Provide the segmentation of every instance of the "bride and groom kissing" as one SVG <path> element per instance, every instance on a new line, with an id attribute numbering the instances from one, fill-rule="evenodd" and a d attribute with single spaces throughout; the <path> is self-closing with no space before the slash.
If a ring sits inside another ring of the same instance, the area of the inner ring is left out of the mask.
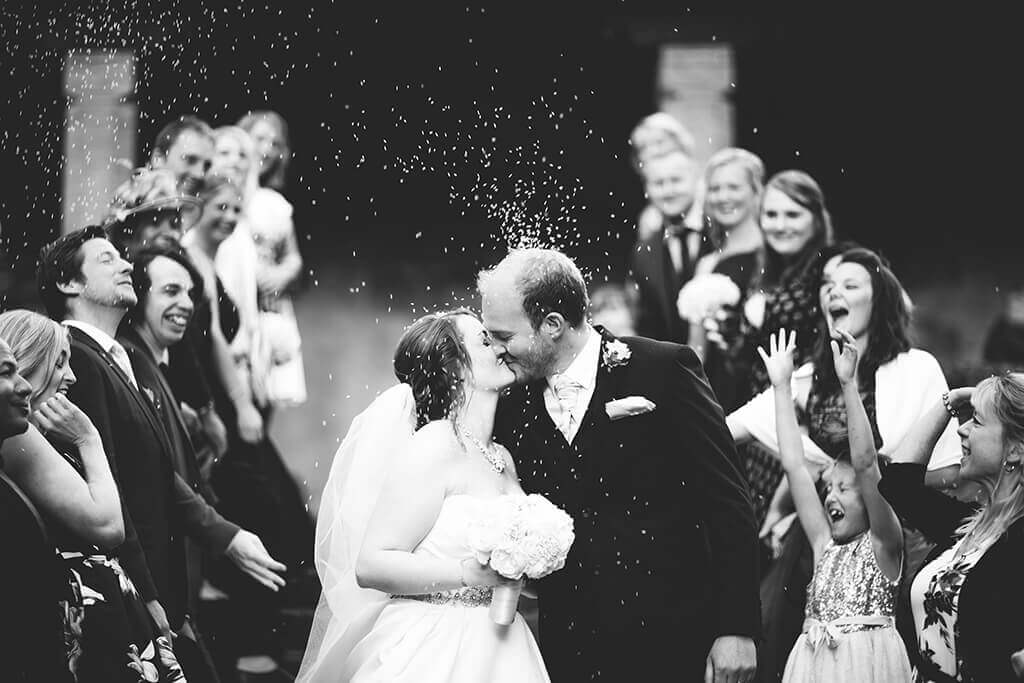
<path id="1" fill-rule="evenodd" d="M 586 282 L 571 259 L 552 249 L 519 249 L 479 276 L 482 319 L 465 310 L 426 315 L 405 331 L 394 357 L 398 382 L 355 419 L 334 460 L 318 516 L 316 558 L 324 589 L 299 677 L 299 681 L 415 681 L 494 682 L 622 680 L 657 672 L 674 680 L 740 683 L 752 680 L 756 669 L 755 641 L 760 637 L 756 525 L 730 434 L 695 352 L 685 346 L 635 337 L 619 339 L 588 324 Z M 500 497 L 525 493 L 541 495 L 573 517 L 575 538 L 561 569 L 526 587 L 538 596 L 540 649 L 521 616 L 507 626 L 493 622 L 487 611 L 493 589 L 515 583 L 478 560 L 469 540 L 471 524 Z"/>

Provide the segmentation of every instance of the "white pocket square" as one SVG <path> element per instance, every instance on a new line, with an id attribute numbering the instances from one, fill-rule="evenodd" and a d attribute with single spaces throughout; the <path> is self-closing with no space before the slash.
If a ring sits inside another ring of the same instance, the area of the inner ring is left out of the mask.
<path id="1" fill-rule="evenodd" d="M 614 421 L 622 418 L 654 411 L 657 405 L 643 396 L 630 396 L 620 399 L 610 401 L 605 404 L 605 410 L 610 420 Z"/>

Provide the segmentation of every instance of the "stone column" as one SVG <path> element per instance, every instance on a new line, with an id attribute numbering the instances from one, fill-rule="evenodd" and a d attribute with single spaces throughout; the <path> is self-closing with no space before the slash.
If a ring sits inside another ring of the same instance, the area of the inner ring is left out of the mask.
<path id="1" fill-rule="evenodd" d="M 66 127 L 64 141 L 63 204 L 63 233 L 102 220 L 115 188 L 127 178 L 134 163 L 137 126 L 137 111 L 134 103 L 135 57 L 131 51 L 112 51 L 72 50 L 67 55 L 64 72 L 64 88 L 67 101 Z"/>
<path id="2" fill-rule="evenodd" d="M 673 115 L 687 127 L 695 137 L 696 145 L 695 156 L 702 165 L 715 151 L 734 144 L 734 116 L 731 92 L 735 80 L 732 48 L 726 44 L 680 45 L 669 44 L 661 46 L 657 76 L 659 109 Z"/>

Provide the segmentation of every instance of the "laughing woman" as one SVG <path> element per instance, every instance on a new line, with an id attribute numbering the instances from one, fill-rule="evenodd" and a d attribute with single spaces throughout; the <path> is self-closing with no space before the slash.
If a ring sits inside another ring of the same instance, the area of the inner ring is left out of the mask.
<path id="1" fill-rule="evenodd" d="M 881 258 L 867 249 L 855 248 L 830 259 L 824 268 L 815 308 L 824 311 L 817 320 L 831 331 L 841 330 L 853 336 L 861 360 L 858 371 L 858 384 L 878 451 L 885 459 L 907 440 L 909 430 L 928 410 L 930 397 L 941 394 L 948 388 L 939 364 L 929 353 L 911 347 L 908 335 L 910 317 L 907 299 L 901 284 Z M 804 533 L 792 526 L 786 534 L 780 555 L 762 584 L 763 615 L 769 640 L 759 651 L 761 680 L 771 680 L 772 670 L 780 674 L 786 655 L 799 634 L 803 618 L 804 590 L 812 572 L 811 555 Z M 847 438 L 845 405 L 826 342 L 818 344 L 811 361 L 793 372 L 793 396 L 799 410 L 804 413 L 808 435 L 803 437 L 805 456 L 815 478 L 844 450 Z M 773 453 L 778 453 L 773 394 L 768 390 L 728 416 L 727 422 L 735 439 L 740 443 L 755 440 Z M 941 489 L 955 481 L 960 455 L 955 429 L 948 427 L 928 454 L 928 484 Z M 914 547 L 909 544 L 907 553 L 913 555 Z"/>
<path id="2" fill-rule="evenodd" d="M 1020 680 L 1014 673 L 1013 658 L 1024 638 L 1019 616 L 1024 613 L 1024 595 L 1017 586 L 1024 561 L 1024 486 L 1021 461 L 1024 456 L 1024 373 L 1010 373 L 984 380 L 974 389 L 959 389 L 930 398 L 933 404 L 913 429 L 882 478 L 879 489 L 895 509 L 937 545 L 911 583 L 910 598 L 918 647 L 910 653 L 918 671 L 918 682 L 982 681 L 996 683 Z M 967 503 L 944 496 L 925 485 L 925 466 L 931 448 L 951 427 L 951 417 L 963 412 L 974 414 L 958 429 L 964 453 L 958 477 L 965 487 L 972 484 L 980 490 L 976 503 Z"/>
<path id="3" fill-rule="evenodd" d="M 83 412 L 65 396 L 68 387 L 77 381 L 69 363 L 70 347 L 67 329 L 46 317 L 26 310 L 15 310 L 0 314 L 0 337 L 8 342 L 22 372 L 32 386 L 30 427 L 22 434 L 5 440 L 0 448 L 5 470 L 37 508 L 60 554 L 70 587 L 65 608 L 65 665 L 79 683 L 135 683 L 139 681 L 179 681 L 184 679 L 168 640 L 158 635 L 134 584 L 122 569 L 118 556 L 126 526 L 117 484 L 95 426 Z M 30 680 L 51 680 L 44 676 Z"/>

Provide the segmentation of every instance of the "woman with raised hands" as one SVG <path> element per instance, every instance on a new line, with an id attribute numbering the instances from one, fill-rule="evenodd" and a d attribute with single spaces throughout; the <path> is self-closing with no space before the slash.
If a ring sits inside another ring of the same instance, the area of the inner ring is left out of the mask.
<path id="1" fill-rule="evenodd" d="M 810 363 L 798 364 L 792 376 L 792 396 L 808 434 L 801 436 L 806 461 L 815 480 L 847 447 L 847 424 L 845 402 L 827 340 L 838 331 L 849 333 L 859 353 L 857 383 L 879 455 L 885 460 L 907 440 L 910 429 L 929 408 L 927 397 L 945 392 L 947 384 L 939 364 L 931 354 L 911 346 L 909 335 L 910 305 L 902 285 L 885 262 L 872 251 L 855 247 L 829 260 L 824 267 L 815 308 L 822 311 L 817 320 L 822 329 Z M 762 610 L 768 639 L 759 652 L 762 681 L 780 673 L 785 658 L 800 632 L 803 619 L 804 589 L 813 571 L 812 553 L 802 530 L 793 526 L 784 501 L 787 488 L 780 485 L 761 531 L 764 538 L 773 540 L 775 559 L 762 583 Z M 727 423 L 737 442 L 756 441 L 772 454 L 779 450 L 775 419 L 775 396 L 767 390 L 728 416 Z M 930 451 L 928 483 L 938 489 L 953 486 L 961 454 L 954 429 L 950 426 Z M 924 549 L 908 542 L 907 553 L 910 568 L 923 559 Z"/>

